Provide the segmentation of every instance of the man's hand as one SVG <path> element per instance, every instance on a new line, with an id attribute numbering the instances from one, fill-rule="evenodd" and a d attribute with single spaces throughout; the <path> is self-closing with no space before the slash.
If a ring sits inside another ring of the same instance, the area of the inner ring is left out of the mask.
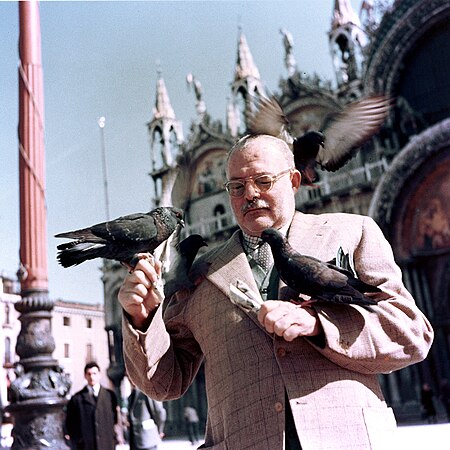
<path id="1" fill-rule="evenodd" d="M 142 331 L 146 329 L 154 312 L 161 302 L 161 298 L 155 291 L 154 287 L 161 276 L 161 263 L 151 256 L 140 258 L 134 269 L 126 276 L 122 285 L 119 291 L 118 298 L 121 305 L 127 314 L 132 325 L 137 329 Z"/>
<path id="2" fill-rule="evenodd" d="M 321 327 L 315 310 L 310 307 L 304 307 L 290 302 L 275 300 L 268 300 L 263 303 L 258 313 L 258 319 L 260 322 L 269 333 L 274 333 L 289 342 L 300 336 L 317 336 L 321 331 Z"/>

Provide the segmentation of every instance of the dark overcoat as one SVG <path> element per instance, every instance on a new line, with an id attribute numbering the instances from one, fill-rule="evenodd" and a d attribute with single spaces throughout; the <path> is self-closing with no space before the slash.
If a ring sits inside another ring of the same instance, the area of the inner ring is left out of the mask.
<path id="1" fill-rule="evenodd" d="M 117 421 L 117 399 L 115 393 L 101 386 L 97 399 L 91 394 L 86 386 L 80 391 L 73 395 L 69 402 L 67 407 L 66 426 L 67 433 L 69 434 L 72 447 L 78 450 L 114 450 L 116 442 L 115 435 L 114 426 Z"/>

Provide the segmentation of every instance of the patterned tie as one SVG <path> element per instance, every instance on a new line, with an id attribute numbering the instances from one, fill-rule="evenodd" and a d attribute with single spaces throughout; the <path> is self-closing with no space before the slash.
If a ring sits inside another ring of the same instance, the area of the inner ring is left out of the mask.
<path id="1" fill-rule="evenodd" d="M 251 236 L 243 232 L 243 241 L 244 247 L 246 254 L 250 256 L 266 273 L 272 268 L 273 264 L 273 256 L 269 244 L 262 241 L 262 239 L 256 236 Z"/>
<path id="2" fill-rule="evenodd" d="M 256 263 L 266 272 L 267 272 L 272 268 L 273 264 L 273 256 L 269 244 L 261 241 L 261 243 L 255 250 L 252 256 Z"/>

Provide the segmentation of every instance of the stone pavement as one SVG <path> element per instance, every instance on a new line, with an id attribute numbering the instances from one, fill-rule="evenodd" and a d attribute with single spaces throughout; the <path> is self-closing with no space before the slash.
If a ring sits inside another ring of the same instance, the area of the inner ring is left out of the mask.
<path id="1" fill-rule="evenodd" d="M 425 449 L 432 450 L 450 450 L 450 445 L 449 441 L 450 433 L 450 423 L 442 423 L 434 425 L 421 425 L 401 426 L 398 430 L 398 441 L 392 445 L 392 449 L 399 450 L 421 450 Z M 193 445 L 185 438 L 173 439 L 175 438 L 165 438 L 159 448 L 159 450 L 190 450 L 197 449 L 203 442 Z M 0 445 L 0 449 L 9 449 L 9 445 L 3 446 Z M 120 450 L 127 450 L 128 446 L 122 446 Z M 240 450 L 238 449 L 230 449 L 233 450 Z M 282 450 L 280 449 L 272 449 L 275 450 Z"/>
<path id="2" fill-rule="evenodd" d="M 450 423 L 429 425 L 420 425 L 402 426 L 398 428 L 398 442 L 392 445 L 392 448 L 398 450 L 421 450 L 425 449 L 434 450 L 450 450 Z M 169 438 L 164 439 L 158 450 L 186 450 L 197 449 L 200 444 L 194 446 L 186 439 L 174 439 Z M 240 449 L 231 449 L 238 450 Z"/>

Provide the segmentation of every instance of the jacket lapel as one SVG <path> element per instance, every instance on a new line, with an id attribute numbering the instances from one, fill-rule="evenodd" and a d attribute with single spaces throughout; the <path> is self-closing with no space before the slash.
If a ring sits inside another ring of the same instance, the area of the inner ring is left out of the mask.
<path id="1" fill-rule="evenodd" d="M 288 240 L 292 247 L 299 252 L 305 255 L 323 259 L 323 256 L 326 252 L 330 236 L 333 228 L 328 224 L 326 218 L 311 214 L 306 214 L 296 211 L 288 233 Z M 279 290 L 280 299 L 288 300 L 297 298 L 298 293 L 287 287 L 283 281 L 280 281 L 280 292 Z"/>
<path id="2" fill-rule="evenodd" d="M 230 284 L 236 285 L 236 280 L 238 279 L 246 283 L 253 291 L 259 295 L 258 289 L 240 241 L 240 231 L 238 230 L 233 235 L 218 251 L 213 254 L 210 260 L 210 267 L 206 277 L 214 284 L 229 298 L 230 296 Z M 333 230 L 326 217 L 310 214 L 306 214 L 296 211 L 288 233 L 288 239 L 293 248 L 303 254 L 321 259 L 325 258 L 329 246 L 331 234 Z M 288 300 L 296 297 L 296 293 L 290 289 L 280 280 L 280 299 Z M 255 314 L 249 314 L 252 318 Z"/>
<path id="3" fill-rule="evenodd" d="M 233 235 L 217 253 L 213 253 L 210 267 L 206 277 L 214 284 L 228 297 L 230 297 L 230 284 L 236 285 L 236 280 L 238 279 L 246 283 L 254 292 L 258 293 L 258 289 L 244 251 L 239 238 L 240 232 L 236 231 Z"/>
<path id="4" fill-rule="evenodd" d="M 85 386 L 82 393 L 82 397 L 84 401 L 91 404 L 95 406 L 96 405 L 96 401 L 93 395 L 90 391 L 88 387 L 89 386 Z"/>

